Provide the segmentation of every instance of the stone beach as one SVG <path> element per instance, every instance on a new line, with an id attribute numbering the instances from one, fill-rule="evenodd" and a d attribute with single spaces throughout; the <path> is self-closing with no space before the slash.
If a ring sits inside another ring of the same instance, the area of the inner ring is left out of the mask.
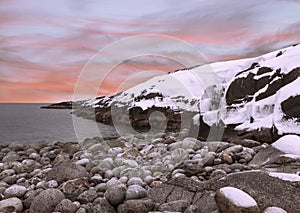
<path id="1" fill-rule="evenodd" d="M 128 213 L 133 212 L 183 212 L 187 213 L 198 212 L 274 212 L 300 212 L 300 186 L 300 157 L 278 150 L 270 144 L 248 139 L 232 140 L 233 142 L 214 141 L 208 142 L 189 137 L 187 128 L 178 133 L 160 133 L 155 135 L 139 134 L 120 137 L 116 139 L 104 140 L 97 137 L 87 139 L 82 142 L 42 142 L 35 144 L 22 145 L 18 144 L 1 145 L 0 158 L 0 212 L 61 212 L 65 213 L 110 212 Z M 245 197 L 244 202 L 236 202 L 225 189 L 230 189 L 235 192 L 240 191 L 241 197 Z M 248 198 L 251 205 L 247 205 Z"/>

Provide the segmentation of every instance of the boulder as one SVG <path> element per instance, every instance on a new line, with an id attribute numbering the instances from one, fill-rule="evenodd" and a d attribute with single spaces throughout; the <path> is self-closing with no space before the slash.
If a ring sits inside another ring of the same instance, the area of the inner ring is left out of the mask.
<path id="1" fill-rule="evenodd" d="M 15 197 L 6 199 L 0 201 L 0 212 L 18 212 L 18 213 L 22 211 L 23 209 L 22 201 L 18 198 Z"/>
<path id="2" fill-rule="evenodd" d="M 84 191 L 90 188 L 89 183 L 87 179 L 85 178 L 76 178 L 78 179 L 70 180 L 62 184 L 59 188 L 64 194 L 66 197 L 67 198 L 72 200 L 73 201 Z"/>
<path id="3" fill-rule="evenodd" d="M 284 209 L 277 207 L 270 207 L 266 208 L 263 212 L 264 213 L 287 213 Z"/>
<path id="4" fill-rule="evenodd" d="M 75 165 L 77 164 L 70 162 L 66 161 L 68 162 L 63 162 L 53 167 L 53 169 L 49 171 L 46 175 L 46 179 L 49 180 L 55 180 L 60 184 L 66 181 L 76 179 L 76 178 L 87 177 L 88 175 L 88 174 L 85 168 L 79 165 Z"/>
<path id="5" fill-rule="evenodd" d="M 128 200 L 124 202 L 124 204 L 119 205 L 117 210 L 118 212 L 119 213 L 137 213 L 135 212 L 143 213 L 147 213 L 152 210 L 153 210 L 154 206 L 154 204 L 152 200 L 150 199 L 137 199 L 133 200 Z"/>
<path id="6" fill-rule="evenodd" d="M 148 193 L 147 195 L 147 190 L 142 187 L 139 185 L 130 185 L 127 190 L 126 193 L 126 199 L 128 200 L 135 199 L 139 199 L 147 197 Z"/>
<path id="7" fill-rule="evenodd" d="M 106 190 L 106 191 L 104 195 L 105 199 L 113 206 L 117 206 L 122 203 L 125 199 L 126 195 L 126 186 L 122 184 L 117 184 L 119 185 L 111 186 Z"/>
<path id="8" fill-rule="evenodd" d="M 5 198 L 6 197 L 16 197 L 20 198 L 25 194 L 27 190 L 26 187 L 18 185 L 13 185 L 9 187 L 4 191 Z"/>
<path id="9" fill-rule="evenodd" d="M 38 195 L 36 196 L 31 204 L 30 209 L 30 213 L 46 213 L 53 212 L 58 204 L 66 197 L 64 195 L 60 190 L 56 189 L 47 189 L 43 191 Z"/>
<path id="10" fill-rule="evenodd" d="M 103 198 L 98 198 L 94 201 L 93 206 L 93 208 L 91 210 L 92 213 L 98 213 L 102 212 L 109 213 L 116 213 L 115 209 L 111 206 L 107 200 Z"/>
<path id="11" fill-rule="evenodd" d="M 224 213 L 228 212 L 232 212 L 239 213 L 248 212 L 259 213 L 259 209 L 256 202 L 251 196 L 239 189 L 232 187 L 224 187 L 217 190 L 215 197 L 216 202 L 219 208 L 220 212 L 224 212 Z"/>
<path id="12" fill-rule="evenodd" d="M 74 204 L 71 200 L 65 199 L 64 199 L 56 206 L 55 211 L 56 212 L 70 213 L 74 213 L 76 212 L 78 208 L 76 204 Z"/>

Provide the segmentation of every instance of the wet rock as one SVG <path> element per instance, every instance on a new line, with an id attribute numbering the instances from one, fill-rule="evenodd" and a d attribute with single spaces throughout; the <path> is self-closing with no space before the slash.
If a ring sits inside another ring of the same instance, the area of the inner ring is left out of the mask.
<path id="1" fill-rule="evenodd" d="M 117 206 L 122 203 L 125 199 L 126 195 L 126 186 L 122 184 L 117 184 L 119 185 L 112 186 L 107 189 L 104 195 L 105 199 L 113 206 Z"/>
<path id="2" fill-rule="evenodd" d="M 22 211 L 23 209 L 22 201 L 18 198 L 15 197 L 6 199 L 0 201 L 0 212 L 16 212 L 18 213 Z"/>
<path id="3" fill-rule="evenodd" d="M 54 211 L 56 212 L 69 213 L 74 213 L 76 212 L 78 208 L 76 204 L 74 204 L 71 200 L 65 199 L 64 199 L 56 206 Z"/>
<path id="4" fill-rule="evenodd" d="M 30 207 L 30 213 L 47 213 L 52 212 L 54 211 L 56 206 L 65 198 L 63 193 L 60 190 L 56 189 L 47 189 L 43 191 L 40 194 L 35 197 Z"/>
<path id="5" fill-rule="evenodd" d="M 148 194 L 146 189 L 145 189 L 139 185 L 130 185 L 127 190 L 126 193 L 126 199 L 128 200 L 135 199 L 139 199 L 147 197 Z"/>
<path id="6" fill-rule="evenodd" d="M 137 212 L 142 213 L 146 213 L 154 209 L 154 204 L 152 200 L 150 199 L 136 199 L 134 200 L 128 200 L 124 202 L 124 204 L 119 205 L 117 211 L 118 209 L 118 213 L 135 213 Z"/>
<path id="7" fill-rule="evenodd" d="M 88 175 L 88 174 L 85 168 L 79 165 L 77 165 L 71 162 L 62 162 L 62 163 L 58 165 L 53 167 L 53 169 L 49 171 L 46 175 L 46 180 L 55 180 L 60 184 L 66 181 L 76 179 L 76 178 L 87 177 Z"/>
<path id="8" fill-rule="evenodd" d="M 247 212 L 259 213 L 260 212 L 256 202 L 252 197 L 243 191 L 239 189 L 232 187 L 224 187 L 216 191 L 215 199 L 220 211 L 223 212 L 234 212 L 238 213 Z"/>

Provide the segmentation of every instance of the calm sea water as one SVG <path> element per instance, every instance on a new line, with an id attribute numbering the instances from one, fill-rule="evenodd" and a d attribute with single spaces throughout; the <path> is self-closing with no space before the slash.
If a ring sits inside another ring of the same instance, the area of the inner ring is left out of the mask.
<path id="1" fill-rule="evenodd" d="M 12 143 L 12 142 L 25 144 L 38 142 L 43 140 L 48 141 L 61 141 L 65 142 L 70 141 L 80 141 L 88 137 L 101 136 L 106 137 L 115 136 L 116 133 L 111 126 L 109 126 L 94 122 L 90 120 L 79 118 L 70 114 L 71 110 L 65 109 L 40 109 L 40 107 L 47 104 L 0 104 L 0 143 Z"/>

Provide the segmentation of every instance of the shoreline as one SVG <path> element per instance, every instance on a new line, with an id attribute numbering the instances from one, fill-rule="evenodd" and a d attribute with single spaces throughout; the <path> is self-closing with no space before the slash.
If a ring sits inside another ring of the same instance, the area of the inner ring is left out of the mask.
<path id="1" fill-rule="evenodd" d="M 93 212 L 161 212 L 165 211 L 178 212 L 220 212 L 225 198 L 220 199 L 220 190 L 225 187 L 235 187 L 249 194 L 257 203 L 255 209 L 262 211 L 268 207 L 275 205 L 284 209 L 288 212 L 299 211 L 299 206 L 288 201 L 300 196 L 297 192 L 300 182 L 299 172 L 300 158 L 279 151 L 271 145 L 252 140 L 246 139 L 234 143 L 226 142 L 207 142 L 188 137 L 188 133 L 183 131 L 179 133 L 160 133 L 150 139 L 141 134 L 109 140 L 102 140 L 98 138 L 89 138 L 82 142 L 45 142 L 24 145 L 18 144 L 1 145 L 0 182 L 0 190 L 1 196 L 0 207 L 2 211 L 13 209 L 17 212 L 72 212 L 76 213 Z M 270 191 L 270 187 L 281 188 L 282 192 Z M 254 186 L 263 183 L 258 189 Z M 280 177 L 286 175 L 286 179 Z"/>

